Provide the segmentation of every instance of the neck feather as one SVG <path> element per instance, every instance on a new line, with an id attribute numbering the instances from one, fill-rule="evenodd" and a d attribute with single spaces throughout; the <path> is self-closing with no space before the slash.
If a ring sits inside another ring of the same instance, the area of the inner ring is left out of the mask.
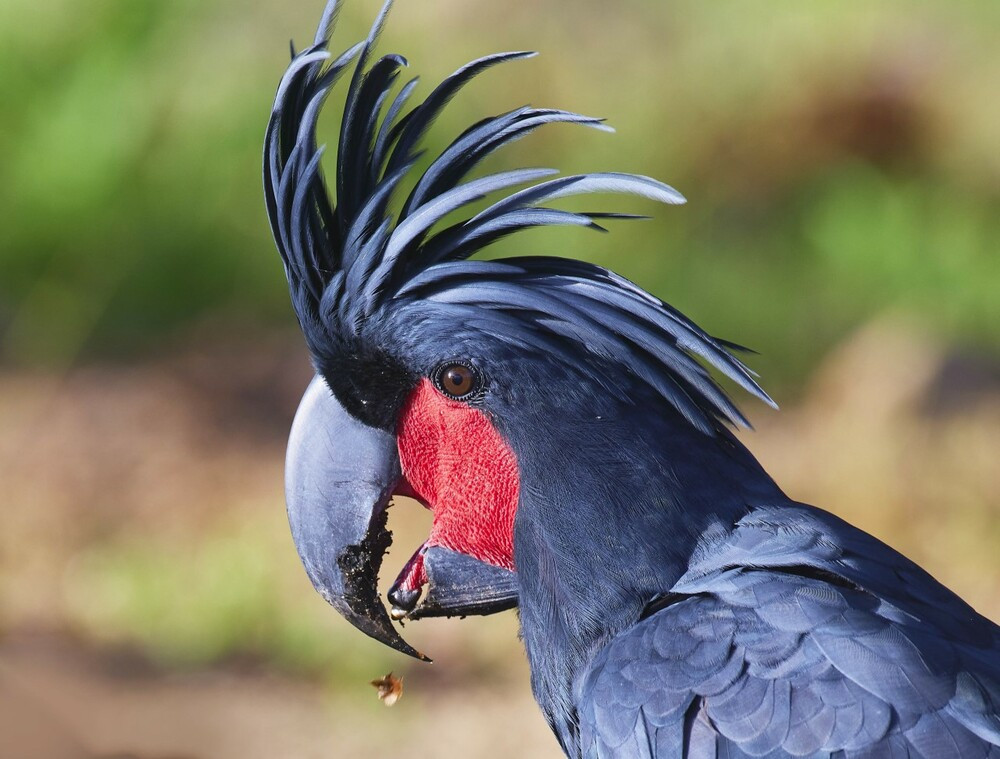
<path id="1" fill-rule="evenodd" d="M 704 538 L 728 530 L 755 505 L 784 501 L 783 494 L 746 449 L 725 430 L 712 437 L 694 429 L 676 415 L 651 416 L 637 411 L 613 419 L 564 420 L 557 433 L 513 442 L 521 470 L 521 496 L 515 521 L 514 556 L 519 582 L 522 632 L 531 667 L 535 695 L 563 743 L 575 741 L 575 687 L 592 659 L 609 640 L 639 621 L 647 604 L 668 591 L 686 569 L 693 553 Z"/>

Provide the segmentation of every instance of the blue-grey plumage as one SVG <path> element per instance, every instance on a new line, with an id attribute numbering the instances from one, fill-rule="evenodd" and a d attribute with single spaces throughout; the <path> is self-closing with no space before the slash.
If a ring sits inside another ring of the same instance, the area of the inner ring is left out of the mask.
<path id="1" fill-rule="evenodd" d="M 586 757 L 709 756 L 1000 757 L 1000 723 L 995 706 L 1000 700 L 1000 636 L 997 629 L 912 563 L 872 537 L 816 509 L 789 504 L 753 510 L 729 533 L 707 542 L 663 601 L 663 606 L 603 648 L 579 684 L 581 747 Z"/>
<path id="2" fill-rule="evenodd" d="M 748 422 L 714 378 L 711 369 L 773 406 L 734 344 L 713 337 L 669 305 L 605 268 L 569 259 L 529 256 L 486 261 L 468 258 L 500 237 L 533 227 L 559 225 L 604 230 L 598 222 L 632 215 L 568 212 L 545 204 L 574 194 L 622 193 L 672 205 L 685 201 L 674 188 L 646 177 L 611 172 L 562 177 L 540 167 L 465 179 L 487 155 L 546 124 L 563 122 L 607 131 L 603 121 L 567 111 L 524 107 L 472 124 L 416 176 L 420 140 L 450 98 L 483 70 L 532 55 L 518 52 L 487 56 L 462 67 L 413 107 L 416 79 L 395 88 L 406 59 L 394 54 L 371 60 L 390 3 L 385 4 L 366 40 L 335 57 L 326 50 L 337 7 L 329 2 L 313 45 L 295 55 L 279 86 L 265 141 L 264 178 L 268 215 L 288 279 L 293 305 L 317 369 L 334 398 L 339 430 L 349 428 L 342 415 L 358 420 L 358 441 L 395 441 L 414 398 L 427 386 L 440 416 L 450 409 L 486 420 L 517 464 L 516 514 L 510 527 L 514 575 L 499 563 L 449 547 L 428 548 L 433 601 L 425 613 L 483 613 L 508 607 L 516 595 L 535 697 L 567 755 L 574 757 L 1000 757 L 1000 630 L 902 555 L 833 515 L 789 500 L 729 429 Z M 361 545 L 387 545 L 383 518 L 374 538 L 357 526 L 384 512 L 390 454 L 377 470 L 380 496 L 358 506 L 374 477 L 364 466 L 324 459 L 304 469 L 317 493 L 296 493 L 296 539 L 314 582 L 355 626 L 406 652 L 374 594 L 381 553 L 368 549 L 350 584 L 339 574 Z M 321 105 L 353 63 L 338 142 L 334 199 L 326 186 L 315 131 Z M 450 367 L 471 378 L 468 393 L 446 396 L 439 369 Z M 335 450 L 319 424 L 303 424 L 317 439 L 294 438 L 296 451 Z M 437 231 L 437 225 L 474 202 L 500 192 L 509 193 L 485 209 Z M 332 503 L 315 477 L 323 471 L 337 471 Z M 393 217 L 391 200 L 408 181 L 413 187 Z M 397 595 L 410 603 L 418 589 L 409 585 Z"/>

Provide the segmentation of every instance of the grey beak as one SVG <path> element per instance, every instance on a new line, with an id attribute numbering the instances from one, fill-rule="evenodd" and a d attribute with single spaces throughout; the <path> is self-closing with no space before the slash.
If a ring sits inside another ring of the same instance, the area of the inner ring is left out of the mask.
<path id="1" fill-rule="evenodd" d="M 397 599 L 394 586 L 388 595 L 395 608 L 407 612 L 406 618 L 412 620 L 434 617 L 445 617 L 484 616 L 515 608 L 518 603 L 518 590 L 515 572 L 475 560 L 471 557 L 440 546 L 427 548 L 424 558 L 424 565 L 428 580 L 426 591 L 416 604 L 417 599 Z"/>
<path id="2" fill-rule="evenodd" d="M 290 434 L 286 459 L 286 504 L 293 538 L 306 572 L 318 592 L 349 622 L 371 637 L 407 655 L 430 661 L 400 637 L 379 597 L 377 582 L 384 554 L 391 542 L 391 534 L 386 528 L 388 502 L 401 476 L 396 439 L 392 434 L 365 425 L 347 413 L 320 377 L 315 377 L 306 390 L 295 417 Z"/>

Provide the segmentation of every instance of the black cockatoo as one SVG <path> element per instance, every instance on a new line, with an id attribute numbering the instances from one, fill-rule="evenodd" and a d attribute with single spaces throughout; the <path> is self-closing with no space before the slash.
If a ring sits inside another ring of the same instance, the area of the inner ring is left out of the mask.
<path id="1" fill-rule="evenodd" d="M 396 88 L 404 58 L 372 55 L 388 4 L 365 40 L 338 56 L 327 50 L 337 4 L 329 2 L 313 44 L 296 54 L 280 83 L 266 135 L 264 178 L 268 215 L 317 376 L 305 394 L 290 435 L 286 481 L 288 513 L 297 550 L 316 589 L 357 628 L 400 651 L 422 657 L 401 638 L 377 592 L 378 571 L 392 536 L 385 525 L 392 494 L 413 495 L 434 512 L 430 534 L 390 589 L 391 618 L 487 613 L 517 605 L 536 698 L 564 751 L 571 757 L 1000 757 L 1000 630 L 899 553 L 827 512 L 789 500 L 731 431 L 746 421 L 709 372 L 710 368 L 770 404 L 733 344 L 711 337 L 678 311 L 607 269 L 575 260 L 529 256 L 490 261 L 468 258 L 497 239 L 529 227 L 559 224 L 593 228 L 618 214 L 574 213 L 547 206 L 555 198 L 598 192 L 627 193 L 670 204 L 684 202 L 678 191 L 647 177 L 608 173 L 561 177 L 544 168 L 467 178 L 484 156 L 546 124 L 562 121 L 602 129 L 602 121 L 562 110 L 522 108 L 474 123 L 433 160 L 420 162 L 418 144 L 432 121 L 458 89 L 489 67 L 529 54 L 495 54 L 461 67 L 414 107 L 407 106 L 416 80 Z M 332 186 L 325 183 L 315 131 L 322 103 L 340 77 L 348 79 Z M 505 195 L 473 215 L 458 212 L 496 192 Z"/>

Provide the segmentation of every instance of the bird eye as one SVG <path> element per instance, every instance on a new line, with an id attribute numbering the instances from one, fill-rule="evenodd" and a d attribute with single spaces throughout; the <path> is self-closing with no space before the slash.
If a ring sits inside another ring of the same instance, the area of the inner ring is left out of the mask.
<path id="1" fill-rule="evenodd" d="M 440 390 L 452 398 L 461 400 L 467 398 L 480 388 L 480 378 L 477 371 L 468 365 L 460 363 L 449 363 L 442 366 L 436 373 L 436 383 Z"/>

